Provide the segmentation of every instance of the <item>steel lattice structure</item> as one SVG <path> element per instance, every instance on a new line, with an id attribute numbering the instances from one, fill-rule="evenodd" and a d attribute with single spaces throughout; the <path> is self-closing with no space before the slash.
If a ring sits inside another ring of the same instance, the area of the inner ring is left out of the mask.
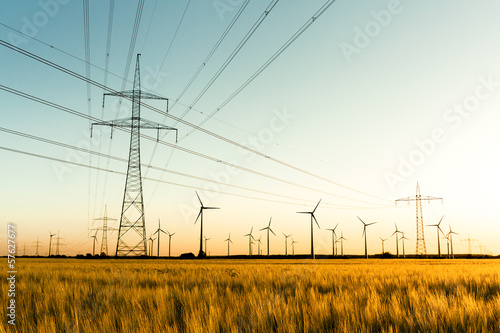
<path id="1" fill-rule="evenodd" d="M 424 235 L 424 230 L 422 208 L 422 200 L 430 201 L 433 200 L 439 200 L 443 201 L 443 198 L 428 196 L 422 196 L 420 193 L 419 183 L 417 182 L 416 192 L 416 196 L 403 198 L 396 200 L 396 204 L 399 202 L 408 202 L 409 205 L 411 200 L 416 202 L 416 254 L 419 255 L 427 255 Z"/>
<path id="2" fill-rule="evenodd" d="M 160 130 L 174 130 L 177 134 L 177 129 L 147 120 L 141 118 L 140 114 L 141 100 L 146 99 L 166 100 L 168 109 L 168 99 L 160 96 L 149 93 L 143 93 L 141 90 L 140 75 L 140 66 L 139 64 L 140 54 L 137 54 L 137 59 L 134 78 L 133 90 L 104 94 L 103 101 L 103 105 L 106 96 L 125 97 L 132 100 L 132 116 L 128 118 L 100 122 L 92 124 L 92 128 L 96 125 L 108 126 L 112 128 L 117 127 L 130 128 L 131 133 L 128 166 L 123 198 L 122 211 L 120 217 L 120 223 L 118 231 L 118 238 L 116 250 L 116 256 L 139 255 L 147 256 L 147 250 L 143 196 L 140 153 L 140 129 L 156 129 L 158 139 Z"/>

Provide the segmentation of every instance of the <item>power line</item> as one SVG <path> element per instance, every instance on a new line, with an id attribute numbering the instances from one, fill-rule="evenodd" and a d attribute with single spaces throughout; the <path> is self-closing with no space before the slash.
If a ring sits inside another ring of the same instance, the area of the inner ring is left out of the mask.
<path id="1" fill-rule="evenodd" d="M 211 79 L 208 83 L 197 96 L 191 104 L 184 112 L 180 117 L 182 120 L 190 110 L 195 105 L 218 78 L 244 46 L 259 27 L 278 2 L 280 0 L 273 0 L 247 33 L 243 39 L 232 52 L 223 64 Z M 175 122 L 173 126 L 178 125 Z"/>
<path id="2" fill-rule="evenodd" d="M 297 31 L 276 51 L 261 67 L 253 74 L 231 95 L 218 107 L 207 117 L 202 121 L 187 134 L 183 138 L 189 135 L 199 128 L 204 124 L 214 115 L 218 112 L 224 107 L 245 88 L 258 76 L 273 62 L 299 37 L 308 29 L 308 27 L 314 23 L 316 19 L 320 17 L 336 0 L 328 0 L 318 11 Z M 340 186 L 347 189 L 356 191 L 356 192 L 387 201 L 390 200 L 385 199 L 352 189 L 352 188 L 341 185 L 335 183 L 335 185 Z"/>
<path id="3" fill-rule="evenodd" d="M 155 87 L 154 86 L 157 80 L 158 76 L 161 71 L 168 56 L 172 46 L 174 42 L 181 25 L 183 21 L 191 0 L 188 0 L 187 4 L 182 15 L 175 32 L 173 37 L 171 41 L 164 57 L 160 66 L 160 70 L 156 75 L 153 83 L 151 87 Z"/>
<path id="4" fill-rule="evenodd" d="M 111 8 L 111 4 L 114 4 L 114 0 L 110 0 L 110 5 L 110 9 L 108 26 L 108 35 L 106 63 L 105 68 L 89 63 L 91 67 L 104 72 L 104 84 L 106 87 L 108 74 L 122 80 L 124 79 L 131 84 L 133 82 L 124 78 L 123 77 L 108 70 L 109 64 L 109 53 L 111 37 L 111 26 L 109 24 L 113 19 L 113 9 Z M 84 63 L 86 63 L 85 59 L 80 58 L 72 54 L 24 33 L 12 27 L 6 25 L 0 22 L 0 25 L 17 33 L 27 38 L 35 41 L 43 45 Z M 235 129 L 253 136 L 258 136 L 256 134 L 230 123 L 221 119 L 212 116 L 209 118 L 220 123 Z M 322 160 L 304 153 L 282 144 L 274 143 L 277 146 L 282 147 L 296 153 L 303 155 L 303 156 L 316 159 L 321 162 L 326 162 Z M 170 108 L 171 111 L 176 104 L 188 107 L 188 105 L 179 102 L 180 95 L 174 102 Z M 193 81 L 206 64 L 209 58 L 208 56 L 198 70 L 197 74 L 191 79 Z M 204 112 L 195 108 L 191 108 L 192 111 L 195 111 L 202 115 L 209 115 Z M 104 107 L 102 109 L 101 119 L 104 119 Z M 157 93 L 150 89 L 144 89 L 150 92 Z M 231 23 L 234 23 L 236 16 Z M 212 52 L 215 52 L 215 46 Z M 187 89 L 190 84 L 184 88 Z M 222 42 L 223 38 L 218 41 Z M 225 33 L 229 32 L 227 29 Z"/>
<path id="5" fill-rule="evenodd" d="M 324 191 L 319 190 L 292 182 L 257 171 L 243 167 L 239 165 L 221 160 L 211 156 L 194 151 L 163 141 L 159 141 L 155 138 L 141 133 L 141 137 L 153 141 L 158 142 L 162 144 L 179 150 L 208 160 L 222 164 L 267 178 L 291 185 L 310 190 L 315 192 L 322 193 L 336 197 L 353 201 L 376 205 L 383 205 L 362 200 L 354 199 Z M 11 88 L 0 85 L 0 89 L 40 103 L 74 115 L 77 115 L 85 119 L 90 119 L 96 122 L 101 121 L 101 120 L 94 117 L 91 117 L 82 113 L 59 105 Z M 117 128 L 128 133 L 131 131 L 127 129 L 119 127 Z"/>
<path id="6" fill-rule="evenodd" d="M 122 158 L 75 146 L 28 134 L 1 127 L 0 126 L 0 131 L 10 134 L 45 143 L 62 147 L 73 150 L 91 154 L 122 162 L 128 162 L 127 159 Z M 149 164 L 140 164 L 145 168 L 157 170 L 185 177 L 217 184 L 262 194 L 280 197 L 305 202 L 314 202 L 312 201 L 303 199 L 269 192 L 250 188 L 226 183 L 220 182 L 210 179 L 175 171 L 153 166 Z M 324 204 L 337 207 L 350 208 L 376 208 L 374 207 L 367 207 L 347 205 L 333 204 L 324 202 Z"/>
<path id="7" fill-rule="evenodd" d="M 304 206 L 307 204 L 302 204 L 283 201 L 254 197 L 246 195 L 231 193 L 220 191 L 183 184 L 171 182 L 145 177 L 142 179 L 147 180 L 161 182 L 166 184 L 178 186 L 202 191 L 214 192 L 215 193 L 244 198 L 263 201 L 270 202 L 292 205 L 300 205 Z M 102 168 L 81 163 L 73 162 L 60 159 L 43 155 L 32 153 L 25 151 L 8 148 L 9 147 L 0 146 L 0 150 L 8 151 L 16 153 L 40 158 L 54 161 L 68 164 L 107 172 L 120 175 L 126 175 L 126 173 L 118 171 L 107 169 Z M 379 207 L 382 208 L 389 208 L 387 207 Z"/>
<path id="8" fill-rule="evenodd" d="M 203 133 L 210 135 L 220 140 L 231 144 L 259 156 L 263 157 L 283 166 L 337 186 L 344 188 L 357 193 L 388 202 L 392 202 L 390 200 L 361 191 L 348 186 L 343 185 L 320 176 L 267 155 L 263 153 L 232 140 L 208 130 L 200 127 L 147 104 L 140 102 L 140 105 L 179 122 L 196 129 Z M 0 44 L 10 49 L 56 69 L 81 80 L 88 81 L 85 77 L 64 67 L 51 62 L 45 59 L 11 44 L 3 40 L 0 40 Z M 121 93 L 92 80 L 88 80 L 94 85 L 101 88 L 105 88 L 108 91 L 117 95 Z M 187 149 L 177 146 L 172 146 L 180 150 L 187 150 Z M 228 165 L 231 165 L 229 163 L 214 159 L 218 162 Z M 121 96 L 127 99 L 131 100 L 131 98 L 122 94 Z"/>

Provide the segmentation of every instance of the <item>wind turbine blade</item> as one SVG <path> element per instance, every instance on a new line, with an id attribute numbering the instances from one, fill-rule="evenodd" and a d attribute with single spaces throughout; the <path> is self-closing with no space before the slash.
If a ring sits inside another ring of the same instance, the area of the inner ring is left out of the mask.
<path id="1" fill-rule="evenodd" d="M 362 237 L 366 236 L 365 235 L 366 227 L 366 224 L 363 229 Z"/>
<path id="2" fill-rule="evenodd" d="M 366 223 L 360 218 L 359 217 L 358 215 L 357 217 L 366 227 Z"/>
<path id="3" fill-rule="evenodd" d="M 439 226 L 442 221 L 444 217 L 444 214 L 437 225 L 439 228 Z"/>
<path id="4" fill-rule="evenodd" d="M 315 212 L 319 205 L 322 199 L 321 198 L 312 212 L 313 214 Z"/>
<path id="5" fill-rule="evenodd" d="M 203 203 L 202 203 L 201 199 L 198 194 L 196 190 L 195 192 L 196 194 L 202 207 L 203 207 Z"/>
<path id="6" fill-rule="evenodd" d="M 218 207 L 203 207 L 203 209 L 221 209 Z"/>
<path id="7" fill-rule="evenodd" d="M 260 229 L 258 230 L 261 231 L 268 229 L 267 228 L 267 227 Z"/>
<path id="8" fill-rule="evenodd" d="M 311 212 L 298 212 L 296 213 L 307 214 L 311 214 Z"/>
<path id="9" fill-rule="evenodd" d="M 378 223 L 379 222 L 373 222 L 371 223 L 365 225 L 368 226 Z"/>
<path id="10" fill-rule="evenodd" d="M 339 224 L 338 222 L 337 224 L 333 229 L 332 231 L 334 232 L 338 226 Z"/>
<path id="11" fill-rule="evenodd" d="M 319 229 L 320 227 L 320 226 L 317 220 L 314 215 L 315 214 L 311 214 Z"/>
<path id="12" fill-rule="evenodd" d="M 269 227 L 270 232 L 274 234 L 276 237 L 276 235 L 272 229 L 270 228 Z"/>
<path id="13" fill-rule="evenodd" d="M 200 211 L 196 219 L 194 224 L 196 224 L 202 213 L 203 209 L 203 208 L 204 207 L 200 208 Z"/>
<path id="14" fill-rule="evenodd" d="M 268 227 L 270 227 L 272 219 L 272 216 L 269 221 Z"/>

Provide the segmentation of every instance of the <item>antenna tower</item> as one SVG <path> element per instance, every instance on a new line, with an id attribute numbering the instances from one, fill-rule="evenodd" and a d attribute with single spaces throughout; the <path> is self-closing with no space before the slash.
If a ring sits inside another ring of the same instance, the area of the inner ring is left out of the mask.
<path id="1" fill-rule="evenodd" d="M 103 106 L 106 95 L 111 96 L 126 97 L 132 100 L 132 116 L 128 118 L 93 123 L 91 129 L 91 136 L 94 125 L 110 126 L 112 131 L 114 127 L 129 128 L 131 133 L 128 166 L 124 191 L 116 251 L 116 256 L 139 255 L 147 256 L 147 249 L 143 195 L 141 171 L 140 150 L 140 129 L 157 129 L 157 139 L 159 139 L 159 130 L 175 130 L 177 134 L 177 129 L 149 121 L 141 118 L 140 113 L 141 100 L 146 99 L 167 100 L 167 113 L 168 111 L 168 99 L 154 94 L 146 93 L 141 91 L 140 78 L 140 68 L 139 64 L 140 54 L 137 54 L 137 59 L 135 71 L 133 90 L 104 94 L 103 99 Z"/>

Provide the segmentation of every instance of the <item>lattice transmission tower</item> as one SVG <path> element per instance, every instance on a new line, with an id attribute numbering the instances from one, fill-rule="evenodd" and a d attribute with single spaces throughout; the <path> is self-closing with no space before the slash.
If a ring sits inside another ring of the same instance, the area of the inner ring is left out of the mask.
<path id="1" fill-rule="evenodd" d="M 105 205 L 104 216 L 100 218 L 95 218 L 94 221 L 102 221 L 102 227 L 96 228 L 92 230 L 101 231 L 102 231 L 101 249 L 99 254 L 103 254 L 107 255 L 109 254 L 108 250 L 107 235 L 107 231 L 110 231 L 117 230 L 116 228 L 108 226 L 108 221 L 114 221 L 118 220 L 114 218 L 109 218 L 107 215 L 107 205 Z"/>
<path id="2" fill-rule="evenodd" d="M 124 191 L 116 251 L 116 256 L 139 255 L 147 256 L 147 251 L 144 208 L 141 170 L 140 149 L 140 129 L 156 129 L 158 139 L 160 130 L 175 130 L 177 133 L 177 129 L 157 123 L 141 118 L 140 114 L 141 100 L 146 99 L 166 100 L 168 109 L 168 99 L 157 95 L 141 91 L 140 74 L 140 68 L 139 64 L 140 54 L 137 54 L 137 58 L 133 86 L 133 90 L 104 94 L 103 99 L 103 106 L 106 94 L 108 96 L 124 97 L 132 101 L 132 116 L 128 118 L 93 123 L 91 129 L 91 134 L 94 125 L 110 126 L 113 131 L 113 127 L 129 128 L 131 133 L 128 166 Z"/>
<path id="3" fill-rule="evenodd" d="M 426 200 L 430 203 L 431 200 L 439 200 L 443 201 L 443 198 L 428 196 L 422 196 L 420 193 L 419 183 L 417 182 L 416 192 L 416 196 L 412 197 L 401 198 L 396 200 L 396 204 L 399 202 L 408 202 L 409 205 L 411 201 L 416 201 L 416 255 L 427 255 L 424 235 L 424 230 L 422 210 L 422 200 Z"/>

